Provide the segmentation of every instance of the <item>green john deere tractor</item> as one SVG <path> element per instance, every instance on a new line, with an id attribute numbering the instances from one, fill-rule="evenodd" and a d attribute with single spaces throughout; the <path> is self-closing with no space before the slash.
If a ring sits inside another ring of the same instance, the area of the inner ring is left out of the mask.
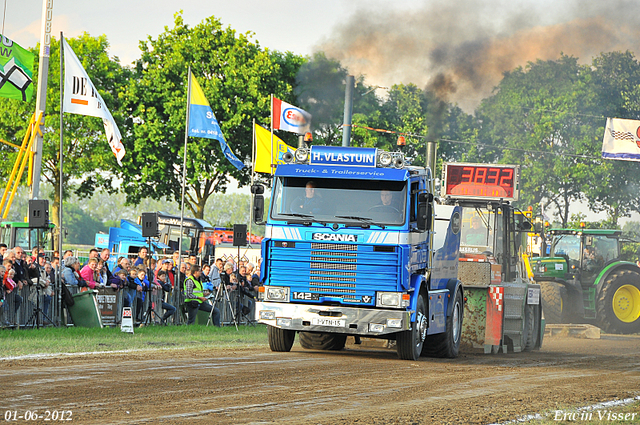
<path id="1" fill-rule="evenodd" d="M 588 323 L 597 324 L 604 332 L 626 334 L 640 332 L 640 268 L 634 263 L 620 260 L 621 230 L 585 229 L 550 229 L 547 234 L 550 240 L 548 257 L 531 258 L 535 281 L 540 284 L 546 323 Z"/>

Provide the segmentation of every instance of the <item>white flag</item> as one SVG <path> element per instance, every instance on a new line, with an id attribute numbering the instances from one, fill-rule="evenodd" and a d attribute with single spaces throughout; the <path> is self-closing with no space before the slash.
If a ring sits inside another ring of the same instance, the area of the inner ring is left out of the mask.
<path id="1" fill-rule="evenodd" d="M 63 106 L 64 112 L 97 117 L 102 118 L 107 138 L 109 145 L 117 160 L 119 165 L 122 165 L 121 161 L 125 154 L 125 149 L 121 141 L 122 137 L 114 120 L 105 103 L 88 76 L 74 52 L 64 38 L 63 40 L 65 71 L 65 77 Z"/>
<path id="2" fill-rule="evenodd" d="M 292 132 L 299 134 L 304 134 L 310 131 L 310 127 L 311 115 L 303 110 L 274 97 L 273 100 L 273 109 L 272 113 L 273 119 L 273 129 L 282 130 Z"/>
<path id="3" fill-rule="evenodd" d="M 640 161 L 640 121 L 614 118 L 607 118 L 603 141 L 602 152 L 602 158 L 611 159 L 633 161 Z"/>

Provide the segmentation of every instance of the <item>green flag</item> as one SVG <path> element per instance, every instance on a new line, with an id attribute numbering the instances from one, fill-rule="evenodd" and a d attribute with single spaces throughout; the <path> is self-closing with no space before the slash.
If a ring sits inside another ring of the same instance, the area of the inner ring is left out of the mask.
<path id="1" fill-rule="evenodd" d="M 35 55 L 7 38 L 0 35 L 0 97 L 4 97 L 28 101 L 32 98 L 34 90 L 32 80 L 33 73 L 32 72 Z"/>

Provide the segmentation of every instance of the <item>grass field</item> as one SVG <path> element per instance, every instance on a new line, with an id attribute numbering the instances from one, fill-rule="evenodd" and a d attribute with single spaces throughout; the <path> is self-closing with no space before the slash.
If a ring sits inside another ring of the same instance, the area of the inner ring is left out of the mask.
<path id="1" fill-rule="evenodd" d="M 267 327 L 262 325 L 250 326 L 240 326 L 238 331 L 234 326 L 221 327 L 194 325 L 190 326 L 155 326 L 136 328 L 134 334 L 124 333 L 118 328 L 45 328 L 29 330 L 8 330 L 0 331 L 0 357 L 7 357 L 34 354 L 72 353 L 102 351 L 125 350 L 134 349 L 138 350 L 164 348 L 182 348 L 215 347 L 226 348 L 267 344 Z"/>

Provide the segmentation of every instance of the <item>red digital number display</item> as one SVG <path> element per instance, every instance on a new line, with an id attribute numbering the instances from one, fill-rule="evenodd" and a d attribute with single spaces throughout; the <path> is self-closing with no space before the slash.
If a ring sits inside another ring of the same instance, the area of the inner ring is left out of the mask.
<path id="1" fill-rule="evenodd" d="M 447 164 L 445 188 L 445 195 L 456 197 L 491 198 L 515 199 L 516 191 L 516 168 L 512 166 L 508 167 L 462 164 Z"/>

